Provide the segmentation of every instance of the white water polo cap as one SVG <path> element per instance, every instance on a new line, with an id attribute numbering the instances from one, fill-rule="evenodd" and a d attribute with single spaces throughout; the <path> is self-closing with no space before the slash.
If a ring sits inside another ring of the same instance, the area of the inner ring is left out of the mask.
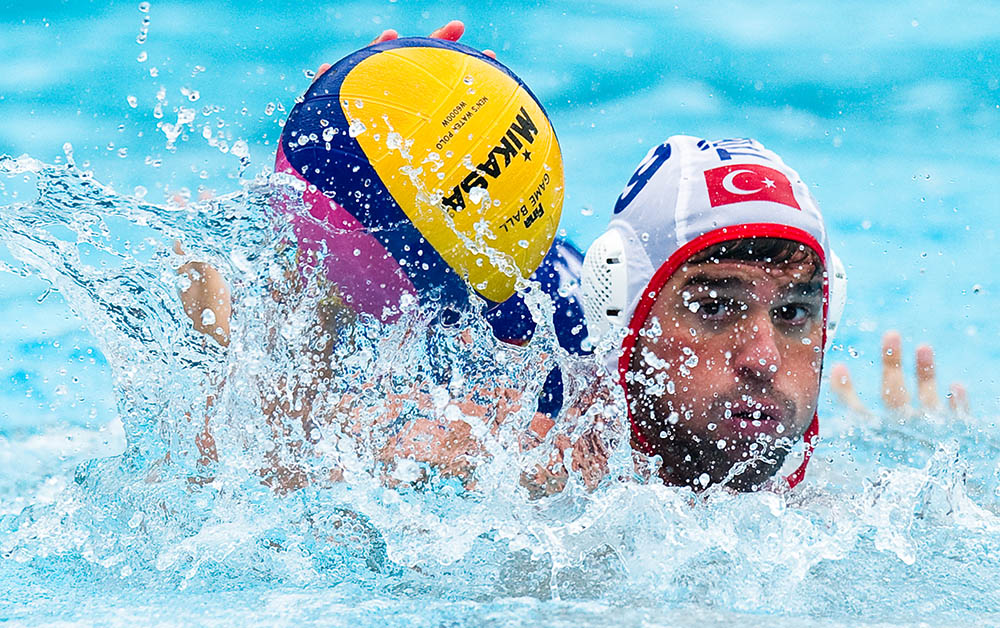
<path id="1" fill-rule="evenodd" d="M 721 242 L 746 238 L 779 238 L 799 242 L 814 251 L 824 265 L 824 344 L 828 347 L 846 300 L 846 278 L 843 267 L 831 250 L 822 215 L 805 182 L 774 153 L 750 138 L 710 141 L 688 136 L 674 136 L 649 151 L 627 183 L 616 204 L 608 229 L 587 250 L 580 282 L 588 330 L 593 342 L 613 328 L 627 328 L 620 352 L 608 355 L 608 367 L 618 372 L 623 385 L 635 343 L 660 290 L 674 272 L 693 255 Z M 815 418 L 805 433 L 806 449 L 803 464 L 787 480 L 792 487 L 801 480 L 819 427 Z M 633 431 L 645 445 L 633 422 Z"/>

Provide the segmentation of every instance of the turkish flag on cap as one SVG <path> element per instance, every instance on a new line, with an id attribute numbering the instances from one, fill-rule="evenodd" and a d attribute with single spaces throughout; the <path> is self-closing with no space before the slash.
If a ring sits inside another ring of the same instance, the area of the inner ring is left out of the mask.
<path id="1" fill-rule="evenodd" d="M 796 200 L 790 183 L 786 176 L 778 170 L 757 164 L 731 164 L 704 171 L 710 202 L 713 207 L 748 201 L 769 201 L 782 204 L 797 209 L 801 209 Z"/>

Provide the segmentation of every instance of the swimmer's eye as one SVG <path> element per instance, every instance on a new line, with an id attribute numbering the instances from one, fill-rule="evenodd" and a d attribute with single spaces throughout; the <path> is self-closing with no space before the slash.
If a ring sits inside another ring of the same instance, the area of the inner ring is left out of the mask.
<path id="1" fill-rule="evenodd" d="M 812 308 L 805 304 L 794 303 L 777 307 L 773 312 L 773 316 L 775 320 L 788 325 L 802 325 L 813 317 L 814 312 Z"/>
<path id="2" fill-rule="evenodd" d="M 747 309 L 732 299 L 706 299 L 708 300 L 697 301 L 695 310 L 703 320 L 716 322 L 724 320 L 738 312 Z"/>

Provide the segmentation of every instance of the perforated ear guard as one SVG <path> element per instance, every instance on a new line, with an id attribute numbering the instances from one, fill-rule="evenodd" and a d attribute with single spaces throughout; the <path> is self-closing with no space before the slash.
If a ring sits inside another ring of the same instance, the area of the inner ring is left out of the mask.
<path id="1" fill-rule="evenodd" d="M 628 293 L 628 278 L 627 248 L 620 232 L 615 229 L 610 229 L 600 236 L 588 249 L 584 258 L 581 276 L 581 287 L 582 303 L 588 330 L 592 341 L 602 337 L 613 327 L 626 327 L 629 323 L 630 310 L 627 303 Z"/>

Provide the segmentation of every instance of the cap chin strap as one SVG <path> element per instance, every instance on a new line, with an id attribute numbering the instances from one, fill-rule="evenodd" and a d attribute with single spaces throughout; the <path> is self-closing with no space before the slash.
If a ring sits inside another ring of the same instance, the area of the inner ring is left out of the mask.
<path id="1" fill-rule="evenodd" d="M 818 440 L 819 430 L 818 412 L 813 417 L 803 436 L 804 445 L 803 458 L 799 466 L 790 474 L 785 479 L 789 489 L 793 488 L 801 482 L 805 475 L 806 469 Z"/>

